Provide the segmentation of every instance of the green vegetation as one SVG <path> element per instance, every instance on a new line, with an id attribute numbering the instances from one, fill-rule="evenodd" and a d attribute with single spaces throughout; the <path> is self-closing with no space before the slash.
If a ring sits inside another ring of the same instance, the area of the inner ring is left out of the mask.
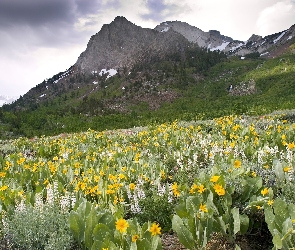
<path id="1" fill-rule="evenodd" d="M 193 61 L 192 51 L 188 60 L 184 61 L 164 61 L 156 62 L 148 66 L 137 66 L 131 74 L 126 76 L 120 75 L 112 77 L 103 83 L 108 88 L 102 88 L 81 98 L 77 98 L 77 90 L 69 90 L 64 94 L 55 97 L 49 101 L 32 104 L 20 100 L 20 104 L 24 106 L 29 105 L 25 111 L 15 109 L 18 103 L 0 109 L 1 130 L 0 137 L 5 138 L 11 136 L 11 132 L 16 136 L 20 135 L 29 137 L 74 132 L 84 131 L 90 128 L 97 130 L 124 128 L 147 125 L 151 123 L 161 123 L 177 119 L 182 120 L 210 119 L 216 117 L 232 114 L 239 114 L 260 115 L 280 109 L 291 109 L 295 107 L 294 76 L 295 68 L 294 64 L 295 58 L 292 54 L 269 60 L 255 59 L 248 59 L 242 60 L 235 58 L 226 59 L 216 53 L 212 55 L 218 59 L 203 65 L 199 64 L 199 60 Z M 149 108 L 158 97 L 156 93 L 169 91 L 175 94 L 177 98 L 162 101 L 155 111 Z M 247 90 L 241 95 L 232 95 L 229 91 L 230 86 L 238 89 L 252 81 L 254 85 L 254 90 L 251 94 L 247 94 Z M 90 91 L 87 83 L 84 88 L 79 88 L 79 97 Z M 126 104 L 123 109 L 110 108 L 110 106 L 120 106 L 122 102 Z M 150 82 L 150 86 L 144 86 L 144 82 Z M 121 85 L 126 86 L 123 91 Z"/>
<path id="2" fill-rule="evenodd" d="M 262 115 L 280 109 L 295 109 L 294 89 L 295 57 L 291 52 L 278 58 L 264 60 L 252 55 L 250 59 L 228 58 L 217 52 L 206 53 L 192 48 L 183 59 L 178 55 L 145 65 L 137 65 L 130 74 L 124 71 L 109 79 L 93 75 L 89 76 L 78 74 L 69 79 L 71 85 L 78 80 L 84 83 L 78 90 L 65 84 L 54 85 L 60 74 L 50 80 L 54 87 L 51 91 L 51 98 L 35 103 L 33 92 L 13 104 L 0 109 L 0 136 L 11 140 L 0 140 L 0 203 L 2 240 L 19 249 L 162 249 L 161 233 L 166 232 L 175 233 L 182 244 L 189 249 L 205 249 L 216 233 L 236 249 L 240 248 L 238 238 L 267 234 L 266 242 L 268 249 L 286 249 L 295 247 L 294 180 L 295 135 L 294 112 L 290 111 L 284 115 L 267 117 Z M 177 97 L 158 103 L 159 93 L 171 93 Z M 35 88 L 35 96 L 39 95 L 48 83 L 44 82 Z M 93 80 L 98 80 L 101 88 L 93 89 Z M 155 110 L 149 107 L 159 104 Z"/>
<path id="3" fill-rule="evenodd" d="M 9 239 L 10 244 L 19 249 L 162 249 L 162 233 L 173 232 L 187 249 L 205 249 L 213 236 L 217 234 L 232 246 L 239 250 L 238 238 L 243 236 L 245 240 L 254 235 L 259 235 L 254 244 L 260 243 L 263 236 L 268 249 L 285 249 L 295 247 L 294 179 L 295 124 L 281 116 L 265 117 L 228 116 L 206 121 L 188 122 L 175 122 L 128 129 L 100 131 L 90 130 L 80 133 L 30 139 L 22 138 L 2 142 L 0 160 L 0 199 L 2 240 Z"/>

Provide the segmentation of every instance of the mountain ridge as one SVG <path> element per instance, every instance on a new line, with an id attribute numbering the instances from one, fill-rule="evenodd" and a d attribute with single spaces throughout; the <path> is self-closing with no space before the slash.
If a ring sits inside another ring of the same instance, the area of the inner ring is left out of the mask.
<path id="1" fill-rule="evenodd" d="M 81 75 L 91 75 L 96 74 L 105 75 L 102 73 L 112 70 L 128 73 L 135 64 L 146 64 L 169 57 L 177 52 L 184 56 L 184 51 L 188 48 L 196 46 L 209 51 L 216 51 L 223 52 L 228 56 L 240 56 L 244 57 L 248 54 L 255 54 L 256 57 L 271 58 L 278 55 L 294 41 L 295 35 L 295 25 L 292 25 L 289 29 L 270 35 L 264 37 L 253 34 L 247 41 L 240 41 L 221 34 L 219 31 L 213 30 L 206 32 L 185 22 L 177 21 L 170 21 L 162 22 L 153 29 L 147 28 L 143 28 L 129 21 L 124 16 L 118 16 L 109 24 L 104 24 L 100 31 L 93 35 L 89 40 L 86 50 L 81 53 L 75 64 L 65 71 L 59 73 L 28 91 L 23 97 L 28 100 L 33 98 L 37 103 L 48 97 L 52 88 L 66 90 L 70 88 L 79 88 L 83 86 L 81 79 Z"/>

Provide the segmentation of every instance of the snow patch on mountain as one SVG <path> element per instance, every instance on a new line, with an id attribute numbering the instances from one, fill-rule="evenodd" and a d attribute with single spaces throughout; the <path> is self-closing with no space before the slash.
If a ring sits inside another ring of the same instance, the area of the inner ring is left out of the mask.
<path id="1" fill-rule="evenodd" d="M 230 42 L 223 42 L 222 44 L 214 48 L 211 48 L 211 44 L 209 44 L 208 49 L 210 49 L 210 51 L 217 51 L 215 50 L 223 51 Z"/>
<path id="2" fill-rule="evenodd" d="M 105 74 L 109 74 L 107 75 L 107 79 L 115 75 L 116 73 L 117 75 L 117 70 L 113 69 L 105 70 L 107 69 L 102 69 L 99 74 L 101 76 Z"/>
<path id="3" fill-rule="evenodd" d="M 274 40 L 273 41 L 275 45 L 277 42 L 278 41 L 284 36 L 286 32 L 282 32 L 279 37 L 278 37 Z"/>

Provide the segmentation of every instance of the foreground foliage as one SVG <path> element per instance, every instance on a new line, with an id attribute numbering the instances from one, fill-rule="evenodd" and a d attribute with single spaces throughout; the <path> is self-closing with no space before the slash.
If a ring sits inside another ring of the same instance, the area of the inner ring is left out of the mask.
<path id="1" fill-rule="evenodd" d="M 30 139 L 24 138 L 1 142 L 0 170 L 0 192 L 3 227 L 3 236 L 12 238 L 13 232 L 10 223 L 15 224 L 22 220 L 17 209 L 21 203 L 28 207 L 27 211 L 36 206 L 41 199 L 45 205 L 54 199 L 62 211 L 66 211 L 68 220 L 63 228 L 68 228 L 71 233 L 65 229 L 64 238 L 75 239 L 76 244 L 83 249 L 161 249 L 160 235 L 165 231 L 175 231 L 183 245 L 189 249 L 204 249 L 214 232 L 220 233 L 234 244 L 238 235 L 249 234 L 261 230 L 261 222 L 266 222 L 273 239 L 273 249 L 284 249 L 295 246 L 294 177 L 295 124 L 279 117 L 249 117 L 227 116 L 208 121 L 184 122 L 175 121 L 171 123 L 123 130 L 105 131 L 100 132 L 91 130 L 80 133 Z M 22 237 L 19 233 L 17 245 L 22 245 Z M 30 220 L 29 216 L 22 216 L 26 220 Z"/>

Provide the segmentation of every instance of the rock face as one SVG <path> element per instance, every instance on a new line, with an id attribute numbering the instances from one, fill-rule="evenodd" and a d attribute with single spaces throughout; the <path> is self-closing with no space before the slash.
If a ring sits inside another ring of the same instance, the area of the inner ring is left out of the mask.
<path id="1" fill-rule="evenodd" d="M 124 17 L 117 17 L 109 24 L 105 24 L 99 32 L 91 37 L 86 50 L 79 57 L 75 65 L 84 73 L 99 72 L 103 69 L 109 69 L 130 68 L 136 63 L 148 63 L 151 61 L 162 59 L 166 56 L 173 53 L 185 50 L 190 44 L 194 44 L 212 51 L 217 50 L 222 51 L 229 55 L 235 55 L 244 56 L 251 53 L 258 52 L 261 56 L 270 57 L 275 53 L 277 47 L 290 43 L 295 40 L 295 24 L 289 29 L 269 36 L 263 37 L 254 34 L 246 41 L 238 41 L 226 36 L 221 35 L 219 31 L 213 30 L 205 32 L 198 28 L 190 25 L 184 22 L 176 21 L 169 21 L 161 23 L 153 29 L 143 28 L 130 22 Z M 272 53 L 268 53 L 271 48 Z"/>
<path id="2" fill-rule="evenodd" d="M 266 57 L 271 57 L 275 54 L 276 48 L 289 43 L 294 42 L 295 36 L 295 24 L 287 30 L 271 35 L 264 37 L 259 36 L 254 34 L 246 41 L 241 41 L 235 40 L 231 38 L 220 34 L 220 32 L 215 30 L 210 30 L 209 32 L 205 32 L 199 29 L 184 22 L 176 21 L 171 22 L 164 22 L 157 26 L 156 26 L 155 30 L 160 32 L 164 32 L 172 29 L 173 30 L 183 35 L 190 42 L 198 44 L 198 46 L 212 50 L 219 50 L 224 52 L 229 55 L 233 55 L 244 56 L 251 53 L 257 52 L 261 54 Z M 271 53 L 267 53 L 270 48 L 273 48 Z"/>
<path id="3" fill-rule="evenodd" d="M 86 49 L 80 56 L 77 61 L 76 65 L 84 72 L 100 71 L 102 69 L 114 69 L 126 67 L 129 68 L 136 62 L 148 61 L 156 58 L 160 58 L 174 51 L 180 51 L 189 46 L 189 42 L 180 34 L 172 30 L 168 32 L 162 33 L 152 29 L 143 28 L 132 23 L 123 17 L 116 17 L 114 21 L 107 25 L 103 25 L 102 29 L 90 39 Z"/>
<path id="4" fill-rule="evenodd" d="M 205 32 L 198 28 L 190 25 L 184 22 L 176 21 L 171 21 L 169 22 L 164 22 L 159 25 L 155 27 L 155 30 L 162 32 L 165 32 L 171 29 L 183 35 L 190 42 L 198 44 L 198 46 L 206 48 L 215 48 L 221 46 L 222 44 L 232 42 L 233 40 L 232 38 L 221 35 L 219 31 L 213 30 L 208 31 L 210 32 Z"/>

